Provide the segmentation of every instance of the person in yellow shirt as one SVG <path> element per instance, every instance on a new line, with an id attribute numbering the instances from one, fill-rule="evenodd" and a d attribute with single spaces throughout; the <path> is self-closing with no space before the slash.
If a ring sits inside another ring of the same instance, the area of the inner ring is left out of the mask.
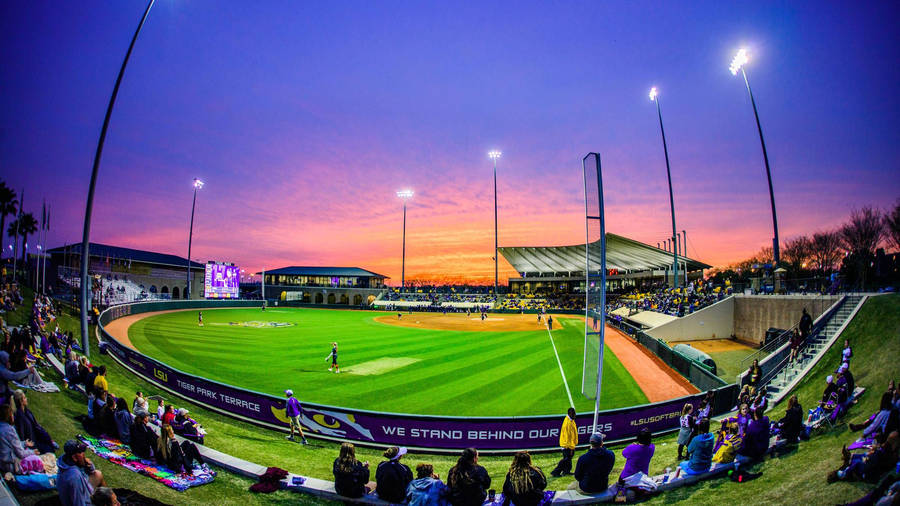
<path id="1" fill-rule="evenodd" d="M 562 448 L 562 458 L 551 473 L 552 476 L 557 477 L 571 474 L 572 466 L 572 461 L 578 441 L 578 433 L 575 421 L 576 412 L 574 408 L 570 407 L 561 427 L 559 443 Z"/>
<path id="2" fill-rule="evenodd" d="M 108 391 L 108 384 L 107 380 L 105 376 L 106 372 L 106 368 L 104 365 L 100 365 L 97 370 L 97 375 L 94 381 L 93 385 L 95 389 L 99 389 L 103 391 Z"/>

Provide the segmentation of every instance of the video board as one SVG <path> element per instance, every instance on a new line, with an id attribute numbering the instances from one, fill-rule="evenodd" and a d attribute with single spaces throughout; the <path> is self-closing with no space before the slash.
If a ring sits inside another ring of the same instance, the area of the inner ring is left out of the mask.
<path id="1" fill-rule="evenodd" d="M 211 262 L 206 264 L 205 272 L 204 297 L 210 299 L 235 299 L 239 298 L 240 269 L 232 264 L 218 263 Z"/>

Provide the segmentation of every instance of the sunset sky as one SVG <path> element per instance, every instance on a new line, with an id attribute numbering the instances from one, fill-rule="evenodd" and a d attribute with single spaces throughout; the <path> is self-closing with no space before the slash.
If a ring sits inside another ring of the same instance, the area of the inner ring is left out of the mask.
<path id="1" fill-rule="evenodd" d="M 658 85 L 671 162 L 678 229 L 688 230 L 688 256 L 715 265 L 729 264 L 771 244 L 772 226 L 764 166 L 750 102 L 742 80 L 727 71 L 732 55 L 742 45 L 751 51 L 748 73 L 758 106 L 772 166 L 781 239 L 839 225 L 853 208 L 871 204 L 886 209 L 900 197 L 900 64 L 897 2 L 494 2 L 264 2 L 157 0 L 132 55 L 112 118 L 98 181 L 91 240 L 186 256 L 193 177 L 207 183 L 198 196 L 193 245 L 194 259 L 229 261 L 253 271 L 290 265 L 360 266 L 400 280 L 402 209 L 396 190 L 413 188 L 407 223 L 407 277 L 448 275 L 484 283 L 493 279 L 493 191 L 488 150 L 503 150 L 498 166 L 500 246 L 577 244 L 584 241 L 584 207 L 580 160 L 589 150 L 602 153 L 608 231 L 654 244 L 671 234 L 668 195 L 658 120 L 647 90 Z M 48 248 L 79 241 L 92 160 L 107 102 L 119 67 L 146 2 L 126 0 L 115 2 L 8 1 L 0 4 L 0 177 L 17 191 L 24 187 L 26 209 L 39 217 L 42 198 L 53 206 Z M 515 271 L 501 260 L 501 282 Z"/>

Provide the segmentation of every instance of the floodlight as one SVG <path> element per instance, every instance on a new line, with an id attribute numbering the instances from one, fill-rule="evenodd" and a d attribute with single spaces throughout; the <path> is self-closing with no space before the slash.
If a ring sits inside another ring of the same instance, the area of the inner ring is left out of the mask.
<path id="1" fill-rule="evenodd" d="M 749 61 L 748 53 L 746 48 L 741 48 L 737 53 L 733 59 L 729 68 L 732 74 L 736 75 L 741 68 Z"/>
<path id="2" fill-rule="evenodd" d="M 658 91 L 656 87 L 652 87 L 649 93 L 649 97 L 651 101 L 655 101 L 657 96 L 658 96 Z"/>
<path id="3" fill-rule="evenodd" d="M 202 188 L 204 184 L 200 179 L 196 178 L 195 178 L 193 182 L 193 184 L 194 188 L 199 189 L 201 189 Z"/>
<path id="4" fill-rule="evenodd" d="M 396 195 L 401 198 L 405 199 L 412 198 L 414 194 L 413 190 L 409 189 L 405 189 L 396 192 Z"/>
<path id="5" fill-rule="evenodd" d="M 493 150 L 488 153 L 489 158 L 490 158 L 496 161 L 496 159 L 500 158 L 502 153 L 498 150 Z"/>

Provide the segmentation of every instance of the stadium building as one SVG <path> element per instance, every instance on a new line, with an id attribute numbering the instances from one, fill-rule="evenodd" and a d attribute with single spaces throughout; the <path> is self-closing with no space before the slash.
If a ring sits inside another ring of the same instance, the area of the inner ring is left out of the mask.
<path id="1" fill-rule="evenodd" d="M 387 276 L 356 267 L 325 267 L 291 266 L 262 272 L 264 279 L 264 298 L 291 301 L 309 304 L 350 305 L 357 306 L 368 305 L 385 289 L 384 282 Z"/>
<path id="2" fill-rule="evenodd" d="M 585 255 L 585 244 L 566 246 L 552 246 L 500 247 L 499 252 L 522 277 L 508 279 L 510 292 L 520 294 L 559 294 L 584 292 L 586 260 Z M 673 253 L 616 234 L 606 233 L 606 258 L 608 291 L 615 291 L 659 283 L 668 280 L 671 284 Z M 691 280 L 702 277 L 704 269 L 712 268 L 708 264 L 682 256 L 678 256 L 678 278 Z M 590 263 L 600 265 L 601 258 L 592 256 Z M 598 246 L 591 251 L 599 251 Z"/>
<path id="3" fill-rule="evenodd" d="M 188 260 L 180 256 L 94 243 L 90 243 L 89 275 L 94 279 L 94 302 L 103 305 L 107 305 L 145 299 L 186 299 Z M 47 275 L 53 277 L 54 271 L 59 282 L 58 289 L 76 289 L 80 288 L 81 242 L 48 250 L 50 257 Z M 205 264 L 190 261 L 191 283 L 191 298 L 196 299 L 204 298 Z"/>

